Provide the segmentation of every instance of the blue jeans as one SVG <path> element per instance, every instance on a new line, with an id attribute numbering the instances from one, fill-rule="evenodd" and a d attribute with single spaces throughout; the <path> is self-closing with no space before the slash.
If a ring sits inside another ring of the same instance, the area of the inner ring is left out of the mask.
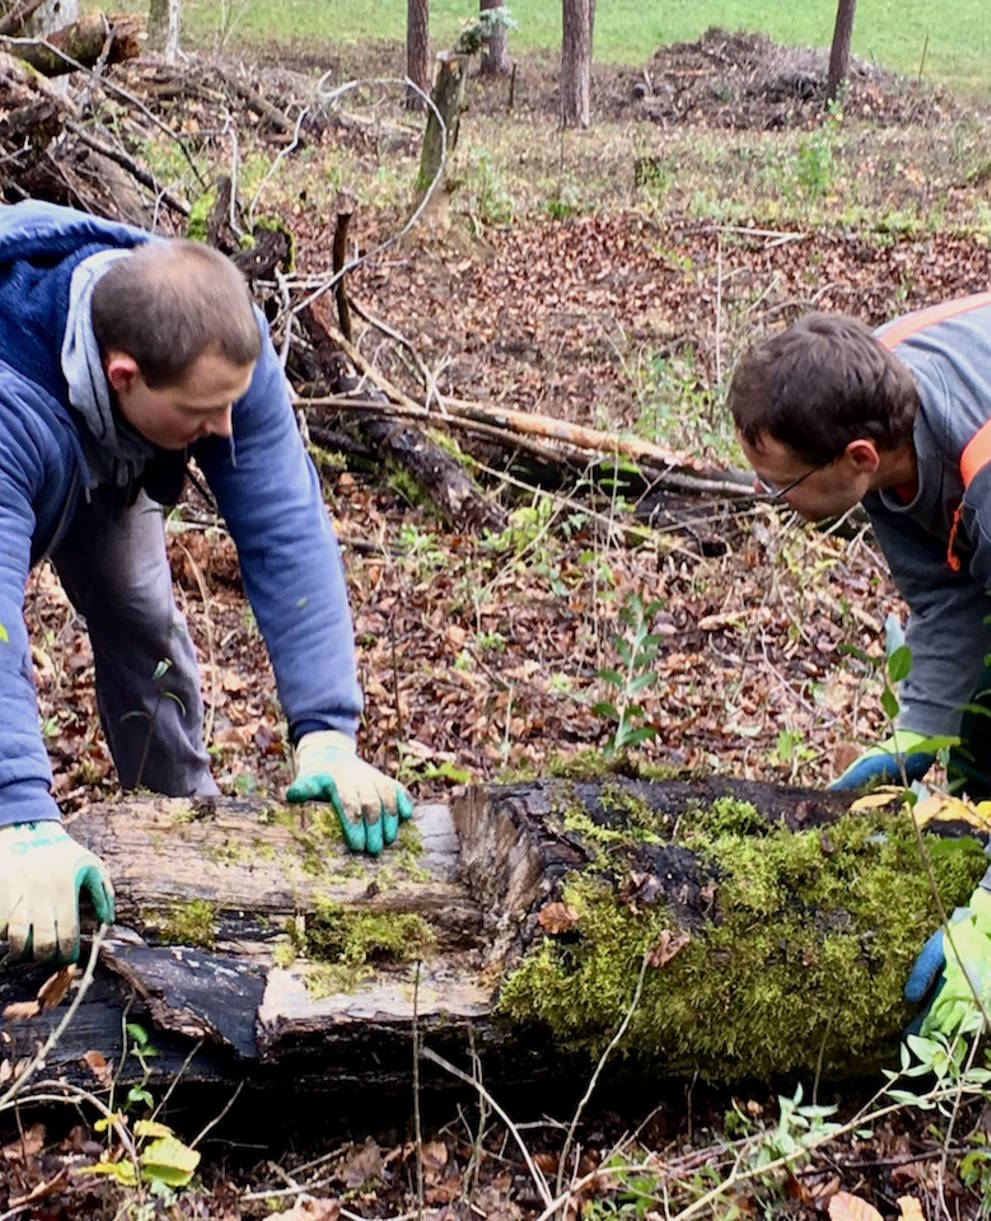
<path id="1" fill-rule="evenodd" d="M 145 788 L 169 796 L 210 795 L 218 793 L 202 738 L 203 710 L 197 661 L 186 623 L 176 607 L 166 551 L 162 508 L 141 492 L 133 505 L 118 511 L 112 489 L 96 488 L 88 503 L 82 499 L 72 521 L 50 557 L 72 604 L 86 622 L 94 654 L 96 698 L 103 727 L 123 789 Z M 154 676 L 163 660 L 172 663 L 157 680 Z"/>

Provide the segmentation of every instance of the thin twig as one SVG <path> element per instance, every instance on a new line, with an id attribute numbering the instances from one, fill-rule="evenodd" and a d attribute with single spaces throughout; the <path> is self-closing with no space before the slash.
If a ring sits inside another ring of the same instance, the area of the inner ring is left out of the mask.
<path id="1" fill-rule="evenodd" d="M 59 1023 L 53 1029 L 43 1045 L 17 1078 L 0 1098 L 0 1111 L 8 1109 L 30 1079 L 42 1064 L 73 1019 L 92 982 L 99 955 L 99 951 L 109 927 L 102 923 L 93 938 L 86 969 L 80 981 L 76 994 Z"/>
<path id="2" fill-rule="evenodd" d="M 634 1013 L 639 1003 L 641 995 L 650 952 L 644 952 L 633 997 L 621 1024 L 600 1057 L 584 1094 L 577 1107 L 568 1130 L 559 1161 L 556 1189 L 559 1196 L 562 1190 L 565 1169 L 577 1126 L 582 1114 L 592 1095 L 607 1061 L 625 1034 Z"/>
<path id="3" fill-rule="evenodd" d="M 480 1082 L 428 1048 L 423 1046 L 420 1053 L 422 1057 L 436 1064 L 450 1074 L 476 1090 L 503 1122 L 519 1148 L 542 1201 L 550 1211 L 545 1213 L 545 1217 L 549 1217 L 554 1210 L 548 1185 L 542 1173 L 536 1165 L 515 1125 L 507 1114 Z"/>
<path id="4" fill-rule="evenodd" d="M 238 1084 L 232 1095 L 225 1105 L 217 1115 L 207 1123 L 204 1127 L 190 1143 L 190 1148 L 195 1148 L 202 1139 L 220 1122 L 233 1106 L 245 1085 L 245 1080 L 242 1079 Z"/>

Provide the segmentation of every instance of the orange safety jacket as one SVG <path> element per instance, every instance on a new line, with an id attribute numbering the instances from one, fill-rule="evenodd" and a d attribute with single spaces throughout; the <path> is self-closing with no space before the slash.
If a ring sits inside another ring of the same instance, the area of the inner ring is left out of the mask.
<path id="1" fill-rule="evenodd" d="M 944 302 L 906 315 L 894 323 L 878 336 L 879 342 L 890 352 L 909 337 L 956 316 L 991 305 L 991 291 Z M 974 477 L 991 461 L 991 419 L 989 419 L 973 435 L 962 451 L 959 466 L 965 493 Z M 954 510 L 947 547 L 947 563 L 952 571 L 958 572 L 961 566 L 955 548 L 963 507 L 962 501 Z"/>

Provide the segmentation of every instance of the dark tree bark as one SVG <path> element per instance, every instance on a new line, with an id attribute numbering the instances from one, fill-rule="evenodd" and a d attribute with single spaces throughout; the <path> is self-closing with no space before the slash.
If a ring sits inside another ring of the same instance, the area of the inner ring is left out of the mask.
<path id="1" fill-rule="evenodd" d="M 563 27 L 560 84 L 562 126 L 588 128 L 590 124 L 590 83 L 592 40 L 594 17 L 594 0 L 563 0 Z"/>
<path id="2" fill-rule="evenodd" d="M 492 34 L 484 43 L 481 56 L 481 74 L 487 77 L 508 75 L 512 69 L 508 48 L 508 30 L 504 23 L 499 23 Z M 503 7 L 503 0 L 480 0 L 480 13 Z"/>
<path id="3" fill-rule="evenodd" d="M 408 78 L 425 93 L 429 93 L 430 88 L 429 33 L 429 0 L 407 0 L 407 66 L 406 70 Z M 407 93 L 406 108 L 410 110 L 424 109 L 425 102 L 416 91 L 409 89 Z"/>
<path id="4" fill-rule="evenodd" d="M 854 23 L 856 0 L 839 0 L 829 63 L 827 89 L 827 96 L 830 101 L 835 99 L 842 83 L 848 76 L 852 35 Z"/>

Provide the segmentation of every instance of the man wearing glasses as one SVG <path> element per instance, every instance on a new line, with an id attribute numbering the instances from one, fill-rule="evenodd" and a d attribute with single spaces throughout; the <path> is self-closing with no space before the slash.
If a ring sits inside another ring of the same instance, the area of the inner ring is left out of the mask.
<path id="1" fill-rule="evenodd" d="M 906 641 L 911 651 L 911 672 L 901 685 L 899 723 L 889 739 L 869 749 L 832 784 L 834 788 L 858 788 L 870 782 L 921 778 L 935 760 L 930 739 L 947 736 L 961 739 L 950 758 L 949 775 L 974 799 L 991 797 L 991 713 L 974 710 L 976 699 L 991 688 L 991 624 L 991 292 L 945 303 L 906 316 L 874 332 L 850 316 L 813 313 L 746 352 L 734 371 L 728 400 L 745 455 L 756 472 L 756 486 L 812 521 L 838 516 L 862 502 L 897 585 L 909 607 Z M 905 989 L 909 1000 L 921 1000 L 938 978 L 944 986 L 925 1019 L 924 1030 L 955 1031 L 972 1001 L 956 954 L 945 963 L 941 931 L 928 942 Z M 991 987 L 991 869 L 959 928 L 972 978 Z"/>

